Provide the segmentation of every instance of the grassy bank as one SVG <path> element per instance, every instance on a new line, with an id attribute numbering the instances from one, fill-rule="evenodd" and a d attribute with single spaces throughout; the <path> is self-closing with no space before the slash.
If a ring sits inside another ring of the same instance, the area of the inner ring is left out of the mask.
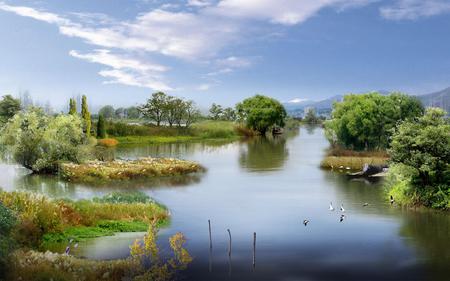
<path id="1" fill-rule="evenodd" d="M 190 161 L 167 158 L 140 158 L 142 159 L 125 161 L 121 160 L 109 161 L 92 161 L 81 164 L 66 163 L 61 166 L 61 175 L 67 180 L 73 182 L 94 183 L 98 183 L 114 181 L 123 181 L 135 179 L 151 178 L 165 176 L 175 176 L 205 171 L 203 167 L 197 163 Z"/>
<path id="2" fill-rule="evenodd" d="M 386 165 L 389 158 L 386 151 L 358 151 L 348 150 L 340 148 L 335 147 L 328 150 L 326 155 L 322 161 L 320 167 L 326 169 L 336 169 L 357 170 L 361 170 L 365 164 L 378 165 Z"/>
<path id="3" fill-rule="evenodd" d="M 53 200 L 41 195 L 21 192 L 6 192 L 0 191 L 0 200 L 3 205 L 12 211 L 17 218 L 18 223 L 14 226 L 13 237 L 19 246 L 44 249 L 55 243 L 66 242 L 70 239 L 78 241 L 88 238 L 110 235 L 116 232 L 145 231 L 151 221 L 161 225 L 167 222 L 169 217 L 167 209 L 144 195 L 138 195 L 141 199 L 146 197 L 146 202 L 129 202 L 121 200 L 114 202 L 110 202 L 103 198 L 91 201 L 87 200 L 76 201 L 60 200 Z M 126 194 L 117 196 L 127 198 Z"/>
<path id="4" fill-rule="evenodd" d="M 172 127 L 162 126 L 158 127 L 154 125 L 133 125 L 121 123 L 110 123 L 108 126 L 108 134 L 118 140 L 120 145 L 149 144 L 178 143 L 176 142 L 195 142 L 209 140 L 235 140 L 240 138 L 240 132 L 235 122 L 227 121 L 214 121 L 208 120 L 193 124 L 190 128 L 178 127 Z"/>

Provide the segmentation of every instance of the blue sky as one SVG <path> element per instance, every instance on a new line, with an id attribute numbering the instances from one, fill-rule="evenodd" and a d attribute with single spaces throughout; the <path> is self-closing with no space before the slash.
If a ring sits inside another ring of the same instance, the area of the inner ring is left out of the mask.
<path id="1" fill-rule="evenodd" d="M 12 1 L 0 0 L 0 95 L 27 90 L 42 103 L 49 101 L 54 107 L 61 107 L 69 97 L 85 93 L 94 105 L 108 104 L 126 106 L 141 103 L 154 91 L 162 90 L 170 94 L 194 100 L 203 108 L 214 102 L 232 105 L 244 98 L 261 92 L 284 101 L 299 99 L 319 100 L 338 94 L 376 90 L 397 90 L 415 94 L 427 93 L 450 86 L 450 0 L 394 0 L 390 1 L 364 0 L 180 0 L 169 1 L 147 0 L 88 0 L 66 1 L 56 0 Z"/>

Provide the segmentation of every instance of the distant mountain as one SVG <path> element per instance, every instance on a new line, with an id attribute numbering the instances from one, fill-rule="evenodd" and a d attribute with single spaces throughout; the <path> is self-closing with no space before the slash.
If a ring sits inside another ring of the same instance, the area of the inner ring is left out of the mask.
<path id="1" fill-rule="evenodd" d="M 450 87 L 443 90 L 429 94 L 421 95 L 416 96 L 422 103 L 425 107 L 439 107 L 445 110 L 450 114 Z"/>
<path id="2" fill-rule="evenodd" d="M 315 108 L 318 113 L 323 113 L 327 116 L 327 113 L 331 112 L 332 106 L 334 102 L 338 102 L 343 100 L 344 95 L 338 95 L 319 101 L 314 101 L 303 99 L 297 98 L 283 104 L 288 112 L 289 115 L 296 116 L 303 116 L 304 112 L 306 108 Z M 443 90 L 433 93 L 422 95 L 415 95 L 422 103 L 426 107 L 439 107 L 445 109 L 450 115 L 450 87 Z M 387 95 L 391 92 L 384 90 L 380 91 L 376 91 L 383 95 Z"/>

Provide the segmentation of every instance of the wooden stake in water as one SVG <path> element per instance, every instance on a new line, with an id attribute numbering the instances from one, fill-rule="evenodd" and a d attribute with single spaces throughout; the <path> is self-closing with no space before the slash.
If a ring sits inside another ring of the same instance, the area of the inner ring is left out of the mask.
<path id="1" fill-rule="evenodd" d="M 232 241 L 230 229 L 227 229 L 229 236 L 229 246 L 228 253 L 230 257 L 231 255 L 231 251 Z"/>
<path id="2" fill-rule="evenodd" d="M 212 238 L 211 229 L 211 225 L 210 220 L 208 220 L 209 230 L 209 235 L 210 249 L 212 249 Z"/>
<path id="3" fill-rule="evenodd" d="M 253 237 L 253 268 L 255 268 L 256 262 L 256 232 L 254 232 Z"/>

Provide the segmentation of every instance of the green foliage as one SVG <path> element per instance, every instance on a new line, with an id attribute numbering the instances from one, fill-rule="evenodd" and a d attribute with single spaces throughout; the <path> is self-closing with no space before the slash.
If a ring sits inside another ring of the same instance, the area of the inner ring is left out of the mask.
<path id="1" fill-rule="evenodd" d="M 5 271 L 7 260 L 9 255 L 13 248 L 13 241 L 10 236 L 13 228 L 17 222 L 16 218 L 11 210 L 5 207 L 0 200 L 0 280 Z"/>
<path id="2" fill-rule="evenodd" d="M 152 93 L 152 97 L 148 100 L 146 104 L 141 105 L 138 109 L 144 117 L 156 123 L 156 126 L 160 126 L 162 122 L 166 121 L 171 128 L 176 123 L 180 128 L 184 122 L 186 128 L 188 127 L 198 118 L 199 112 L 193 101 L 185 101 L 177 97 L 169 96 L 162 92 Z"/>
<path id="3" fill-rule="evenodd" d="M 106 130 L 105 119 L 103 115 L 99 115 L 97 126 L 97 138 L 100 139 L 106 138 Z"/>
<path id="4" fill-rule="evenodd" d="M 5 127 L 1 130 L 0 144 L 4 145 L 10 154 L 14 157 L 15 161 L 36 173 L 54 173 L 58 171 L 59 164 L 65 161 L 79 163 L 85 160 L 89 155 L 89 146 L 85 144 L 85 137 L 83 133 L 81 120 L 78 116 L 68 115 L 61 115 L 54 117 L 47 116 L 39 109 L 33 109 L 15 115 Z"/>
<path id="5" fill-rule="evenodd" d="M 415 121 L 406 121 L 400 124 L 396 129 L 392 137 L 391 148 L 389 151 L 392 163 L 402 165 L 403 169 L 399 169 L 389 173 L 400 173 L 403 178 L 407 179 L 410 187 L 408 191 L 404 189 L 400 191 L 408 195 L 413 192 L 417 199 L 414 203 L 422 204 L 429 207 L 440 208 L 450 208 L 450 125 L 445 117 L 445 112 L 437 108 L 431 108 L 426 111 L 424 116 Z M 391 180 L 390 185 L 394 187 L 391 192 L 398 192 L 397 183 Z M 410 171 L 405 174 L 405 170 Z"/>
<path id="6" fill-rule="evenodd" d="M 98 115 L 101 116 L 102 116 L 107 119 L 113 119 L 115 115 L 115 108 L 110 105 L 106 105 L 99 110 Z"/>
<path id="7" fill-rule="evenodd" d="M 137 107 L 133 106 L 126 109 L 126 115 L 128 119 L 138 119 L 140 117 L 140 113 Z"/>
<path id="8" fill-rule="evenodd" d="M 89 137 L 91 133 L 91 125 L 92 127 L 91 119 L 91 115 L 88 108 L 87 99 L 85 95 L 82 96 L 82 101 L 81 116 L 83 120 L 84 130 L 86 137 Z"/>
<path id="9" fill-rule="evenodd" d="M 214 103 L 211 106 L 210 110 L 209 108 L 209 118 L 213 120 L 220 120 L 222 117 L 223 113 L 223 109 L 221 105 L 218 105 Z"/>
<path id="10" fill-rule="evenodd" d="M 21 103 L 19 99 L 14 98 L 10 95 L 4 95 L 0 101 L 0 125 L 4 124 L 5 123 L 21 110 Z"/>
<path id="11" fill-rule="evenodd" d="M 72 115 L 77 115 L 77 109 L 76 100 L 72 98 L 69 101 L 69 114 Z"/>
<path id="12" fill-rule="evenodd" d="M 304 122 L 308 124 L 315 124 L 320 123 L 321 120 L 318 117 L 316 113 L 315 109 L 311 108 L 307 111 L 305 118 L 304 117 Z"/>
<path id="13" fill-rule="evenodd" d="M 415 98 L 399 93 L 395 93 L 388 96 L 384 96 L 377 93 L 370 93 L 361 95 L 346 95 L 343 101 L 333 104 L 332 120 L 326 122 L 326 135 L 332 144 L 342 145 L 346 148 L 360 150 L 367 149 L 384 149 L 388 147 L 391 134 L 393 129 L 399 121 L 415 118 L 423 114 L 423 108 L 420 102 Z"/>
<path id="14" fill-rule="evenodd" d="M 147 203 L 154 202 L 149 196 L 142 192 L 137 191 L 135 192 L 114 192 L 106 195 L 100 198 L 96 197 L 97 198 L 93 198 L 93 201 L 99 203 Z"/>
<path id="15" fill-rule="evenodd" d="M 255 96 L 247 99 L 240 103 L 236 107 L 238 116 L 244 121 L 248 127 L 253 129 L 259 132 L 264 136 L 266 132 L 270 127 L 277 126 L 284 127 L 285 121 L 287 114 L 282 104 L 275 99 L 260 95 Z"/>

